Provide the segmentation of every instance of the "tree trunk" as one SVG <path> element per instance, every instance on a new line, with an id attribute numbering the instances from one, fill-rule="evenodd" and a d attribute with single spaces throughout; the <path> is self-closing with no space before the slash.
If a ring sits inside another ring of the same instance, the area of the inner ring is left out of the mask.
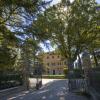
<path id="1" fill-rule="evenodd" d="M 94 51 L 93 50 L 93 55 L 96 67 L 99 65 L 98 62 L 97 58 Z"/>
<path id="2" fill-rule="evenodd" d="M 73 71 L 74 65 L 72 59 L 68 59 L 68 78 L 70 79 L 73 75 Z"/>
<path id="3" fill-rule="evenodd" d="M 73 61 L 72 59 L 68 59 L 68 85 L 69 91 L 71 91 L 73 87 L 72 84 L 73 84 L 73 80 L 72 79 L 74 75 L 73 70 L 74 66 Z"/>
<path id="4" fill-rule="evenodd" d="M 24 77 L 24 85 L 27 90 L 29 90 L 29 67 L 30 69 L 29 65 L 30 67 L 29 60 L 27 49 L 26 44 L 25 45 L 23 49 L 24 55 L 24 71 L 23 69 Z"/>

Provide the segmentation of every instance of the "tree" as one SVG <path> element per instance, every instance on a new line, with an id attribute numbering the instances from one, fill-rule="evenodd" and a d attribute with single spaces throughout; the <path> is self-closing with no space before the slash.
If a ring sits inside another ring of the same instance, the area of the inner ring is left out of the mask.
<path id="1" fill-rule="evenodd" d="M 18 49 L 20 44 L 24 41 L 22 40 L 26 38 L 22 36 L 25 36 L 30 37 L 30 33 L 25 33 L 24 29 L 26 29 L 31 21 L 33 21 L 39 13 L 41 13 L 43 8 L 45 8 L 45 7 L 49 2 L 50 4 L 50 1 L 46 2 L 44 2 L 40 0 L 33 1 L 31 0 L 27 1 L 27 0 L 22 1 L 24 0 L 19 1 L 15 0 L 13 1 L 9 0 L 7 2 L 7 0 L 5 1 L 1 0 L 0 3 L 0 57 L 3 58 L 1 62 L 3 61 L 3 65 L 1 65 L 0 67 L 3 66 L 2 67 L 6 66 L 10 66 L 9 64 L 11 63 L 10 60 L 13 62 L 12 66 L 13 66 L 15 62 L 15 58 L 17 58 L 17 54 L 15 49 Z M 5 56 L 4 51 L 9 55 L 7 56 Z M 12 57 L 12 55 L 14 55 L 15 53 L 16 57 Z M 8 63 L 7 63 L 6 59 L 9 59 Z M 33 43 L 33 46 L 36 46 L 36 44 L 34 45 Z M 5 65 L 5 63 L 7 64 L 9 65 Z M 17 37 L 20 36 L 21 38 Z M 11 56 L 11 60 L 10 58 Z M 37 44 L 38 46 L 38 43 Z"/>
<path id="2" fill-rule="evenodd" d="M 29 44 L 30 45 L 30 44 L 27 40 L 26 42 L 26 37 L 30 38 L 32 36 L 30 32 L 29 34 L 28 31 L 26 31 L 29 27 L 32 21 L 36 19 L 39 14 L 43 12 L 44 9 L 46 9 L 46 4 L 47 6 L 50 2 L 51 1 L 46 2 L 41 0 L 19 0 L 21 1 L 13 0 L 1 0 L 0 3 L 0 70 L 2 70 L 4 72 L 9 71 L 6 69 L 12 70 L 14 71 L 15 69 L 19 71 L 20 71 L 23 69 L 19 67 L 21 63 L 19 64 L 20 61 L 18 61 L 23 59 L 23 56 L 22 59 L 18 58 L 18 54 L 17 50 L 19 50 L 20 48 L 21 53 L 24 51 L 25 54 L 24 59 L 25 60 L 27 61 L 25 66 L 28 68 L 30 60 L 30 54 L 31 56 L 30 50 Z M 38 36 L 39 35 L 35 36 L 37 34 L 33 34 L 34 38 L 32 40 L 33 43 L 31 45 L 32 45 L 31 49 L 35 48 L 34 49 L 36 50 L 39 42 L 35 39 L 36 36 L 38 40 Z M 25 44 L 28 44 L 29 49 L 29 53 L 23 50 L 23 45 Z M 21 54 L 19 55 L 22 56 Z M 32 56 L 34 56 L 33 54 Z M 16 63 L 16 67 L 15 65 Z M 28 82 L 27 80 L 26 82 Z M 27 77 L 27 74 L 26 75 Z"/>
<path id="3" fill-rule="evenodd" d="M 11 69 L 11 70 L 15 68 L 13 67 L 16 61 L 17 56 L 16 52 L 17 54 L 17 50 L 16 49 L 18 40 L 17 39 L 12 32 L 5 27 L 1 27 L 4 28 L 0 30 L 2 30 L 0 33 L 0 70 L 3 71 L 3 70 L 7 71 Z"/>
<path id="4" fill-rule="evenodd" d="M 96 37 L 99 33 L 100 29 L 99 29 L 97 24 L 98 16 L 98 15 L 95 8 L 96 6 L 96 4 L 94 0 L 93 1 L 89 0 L 75 0 L 74 2 L 70 3 L 70 1 L 66 2 L 63 5 L 63 2 L 56 5 L 48 9 L 42 14 L 38 17 L 38 20 L 37 20 L 35 25 L 39 27 L 37 28 L 41 31 L 38 33 L 43 33 L 49 36 L 49 40 L 50 40 L 56 44 L 60 50 L 63 56 L 68 59 L 68 63 L 69 70 L 72 70 L 73 68 L 73 64 L 78 54 L 83 51 L 83 50 L 88 48 L 91 43 L 97 39 Z M 39 24 L 40 23 L 42 24 Z"/>

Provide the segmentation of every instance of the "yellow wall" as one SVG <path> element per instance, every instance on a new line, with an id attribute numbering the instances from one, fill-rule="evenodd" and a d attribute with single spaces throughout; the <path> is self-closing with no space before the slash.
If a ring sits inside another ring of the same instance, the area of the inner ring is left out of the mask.
<path id="1" fill-rule="evenodd" d="M 63 57 L 59 54 L 52 52 L 50 53 L 44 53 L 42 57 L 43 65 L 45 66 L 46 70 L 46 74 L 53 74 L 52 71 L 55 70 L 55 74 L 63 74 L 63 69 L 67 67 L 67 64 L 65 64 L 66 61 L 64 57 Z M 50 72 L 51 73 L 48 73 L 48 69 Z"/>

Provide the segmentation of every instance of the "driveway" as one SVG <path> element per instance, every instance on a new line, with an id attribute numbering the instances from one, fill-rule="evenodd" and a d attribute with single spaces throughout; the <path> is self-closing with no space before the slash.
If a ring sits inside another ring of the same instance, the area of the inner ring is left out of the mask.
<path id="1" fill-rule="evenodd" d="M 35 91 L 30 90 L 32 91 L 23 91 L 23 92 L 9 97 L 1 99 L 0 100 L 88 100 L 87 98 L 79 95 L 75 95 L 74 93 L 70 93 L 67 91 L 67 87 L 68 81 L 66 80 L 50 80 L 50 81 L 48 80 L 47 84 L 45 81 L 45 85 L 39 90 Z"/>

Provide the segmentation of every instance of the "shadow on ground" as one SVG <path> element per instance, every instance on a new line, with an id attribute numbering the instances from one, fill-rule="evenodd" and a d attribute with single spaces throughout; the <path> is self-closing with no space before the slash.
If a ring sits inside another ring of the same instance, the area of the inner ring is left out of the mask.
<path id="1" fill-rule="evenodd" d="M 68 85 L 67 86 L 68 82 L 69 81 L 63 80 L 56 80 L 48 83 L 39 90 L 34 91 L 30 90 L 31 91 L 25 91 L 21 93 L 17 94 L 16 95 L 1 99 L 4 100 L 89 100 L 89 99 L 83 96 L 74 94 L 75 93 L 69 93 L 68 91 L 68 87 L 67 89 Z"/>

